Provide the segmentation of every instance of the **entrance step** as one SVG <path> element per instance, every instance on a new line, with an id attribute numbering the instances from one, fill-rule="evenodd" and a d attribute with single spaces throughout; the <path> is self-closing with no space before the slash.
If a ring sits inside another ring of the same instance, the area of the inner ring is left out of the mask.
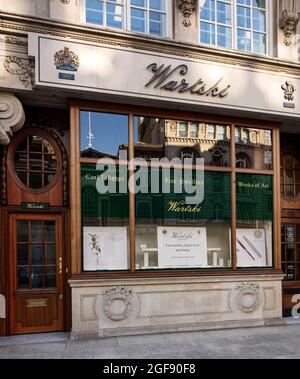
<path id="1" fill-rule="evenodd" d="M 64 342 L 69 340 L 70 338 L 70 333 L 47 333 L 43 334 L 34 334 L 6 337 L 1 337 L 0 340 L 0 346 L 1 346 L 24 345 L 42 343 Z"/>

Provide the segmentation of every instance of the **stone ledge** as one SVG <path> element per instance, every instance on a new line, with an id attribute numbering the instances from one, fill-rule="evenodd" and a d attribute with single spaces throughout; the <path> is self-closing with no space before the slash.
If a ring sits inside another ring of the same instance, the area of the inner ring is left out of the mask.
<path id="1" fill-rule="evenodd" d="M 251 275 L 247 274 L 235 275 L 203 276 L 181 277 L 162 277 L 140 278 L 126 278 L 114 279 L 106 278 L 92 279 L 86 278 L 69 280 L 70 287 L 73 288 L 98 287 L 102 287 L 134 285 L 152 285 L 182 284 L 205 283 L 232 283 L 248 281 L 254 282 L 259 281 L 281 281 L 285 278 L 284 274 L 278 273 L 280 274 L 269 273 L 271 274 L 255 274 Z"/>
<path id="2" fill-rule="evenodd" d="M 72 340 L 82 340 L 94 338 L 114 337 L 125 336 L 148 335 L 154 334 L 190 332 L 209 331 L 222 330 L 246 328 L 266 327 L 281 326 L 285 325 L 284 319 L 280 318 L 266 320 L 264 319 L 255 320 L 229 321 L 210 323 L 180 324 L 158 326 L 132 327 L 126 328 L 108 329 L 95 331 L 77 332 L 72 332 L 70 338 Z"/>

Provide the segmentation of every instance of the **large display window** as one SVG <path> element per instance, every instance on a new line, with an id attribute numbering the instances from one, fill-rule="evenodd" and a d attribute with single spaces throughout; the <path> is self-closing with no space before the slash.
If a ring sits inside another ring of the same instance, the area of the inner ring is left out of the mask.
<path id="1" fill-rule="evenodd" d="M 277 224 L 275 218 L 275 208 L 277 200 L 277 163 L 274 156 L 277 134 L 275 128 L 236 124 L 227 120 L 220 120 L 171 117 L 163 117 L 161 111 L 156 117 L 142 112 L 136 114 L 124 111 L 120 114 L 111 112 L 81 109 L 79 126 L 80 136 L 80 198 L 81 272 L 105 274 L 105 272 L 143 273 L 160 271 L 205 272 L 209 270 L 229 271 L 242 270 L 256 270 L 276 268 L 277 240 Z M 192 195 L 191 188 L 197 193 Z"/>

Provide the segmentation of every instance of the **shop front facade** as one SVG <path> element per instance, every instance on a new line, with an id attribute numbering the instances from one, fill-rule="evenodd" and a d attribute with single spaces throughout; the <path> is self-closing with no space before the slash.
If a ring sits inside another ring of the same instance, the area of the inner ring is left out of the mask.
<path id="1" fill-rule="evenodd" d="M 0 335 L 71 331 L 73 338 L 110 336 L 175 331 L 274 325 L 281 324 L 290 316 L 300 293 L 300 179 L 299 134 L 300 104 L 298 92 L 300 75 L 297 34 L 297 15 L 293 1 L 174 1 L 23 1 L 20 8 L 0 2 L 1 19 L 0 62 L 0 154 L 1 158 L 0 253 Z M 288 29 L 284 22 L 285 10 L 295 17 L 295 28 Z"/>

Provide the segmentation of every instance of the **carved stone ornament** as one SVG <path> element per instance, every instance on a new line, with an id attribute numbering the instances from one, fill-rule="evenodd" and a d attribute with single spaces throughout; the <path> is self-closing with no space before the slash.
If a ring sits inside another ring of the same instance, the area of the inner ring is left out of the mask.
<path id="1" fill-rule="evenodd" d="M 25 88 L 28 88 L 31 84 L 33 87 L 34 83 L 34 61 L 32 60 L 28 60 L 15 56 L 9 56 L 5 58 L 4 66 L 6 70 L 6 71 L 12 75 L 18 76 L 19 80 L 24 84 Z"/>
<path id="2" fill-rule="evenodd" d="M 14 95 L 7 93 L 0 93 L 0 144 L 4 145 L 8 145 L 10 143 L 10 139 L 14 133 L 22 128 L 25 122 L 25 113 L 23 107 L 21 103 Z"/>
<path id="3" fill-rule="evenodd" d="M 114 321 L 120 321 L 124 320 L 129 316 L 132 311 L 132 304 L 133 290 L 123 287 L 117 287 L 108 289 L 103 292 L 104 304 L 104 312 L 106 316 L 110 319 Z"/>
<path id="4" fill-rule="evenodd" d="M 190 27 L 191 26 L 191 22 L 190 19 L 193 13 L 195 12 L 197 4 L 197 0 L 179 0 L 178 3 L 178 7 L 184 17 L 183 21 L 183 25 L 186 27 Z"/>
<path id="5" fill-rule="evenodd" d="M 69 4 L 70 2 L 70 0 L 60 0 L 61 3 L 65 4 Z"/>
<path id="6" fill-rule="evenodd" d="M 240 311 L 244 313 L 251 313 L 257 310 L 260 304 L 260 288 L 259 284 L 256 283 L 252 283 L 246 282 L 241 284 L 237 285 L 236 290 L 238 291 L 237 298 L 237 305 Z"/>
<path id="7" fill-rule="evenodd" d="M 299 22 L 300 17 L 300 13 L 298 12 L 293 12 L 295 11 L 290 12 L 286 9 L 285 8 L 282 12 L 279 22 L 280 23 L 280 27 L 283 31 L 284 35 L 284 43 L 287 47 L 291 45 L 291 39 L 292 35 L 296 33 L 297 26 Z"/>
<path id="8" fill-rule="evenodd" d="M 295 85 L 291 82 L 290 81 L 286 81 L 281 87 L 284 92 L 284 96 L 285 100 L 289 101 L 293 101 L 294 99 L 294 94 L 296 90 L 296 89 Z"/>

